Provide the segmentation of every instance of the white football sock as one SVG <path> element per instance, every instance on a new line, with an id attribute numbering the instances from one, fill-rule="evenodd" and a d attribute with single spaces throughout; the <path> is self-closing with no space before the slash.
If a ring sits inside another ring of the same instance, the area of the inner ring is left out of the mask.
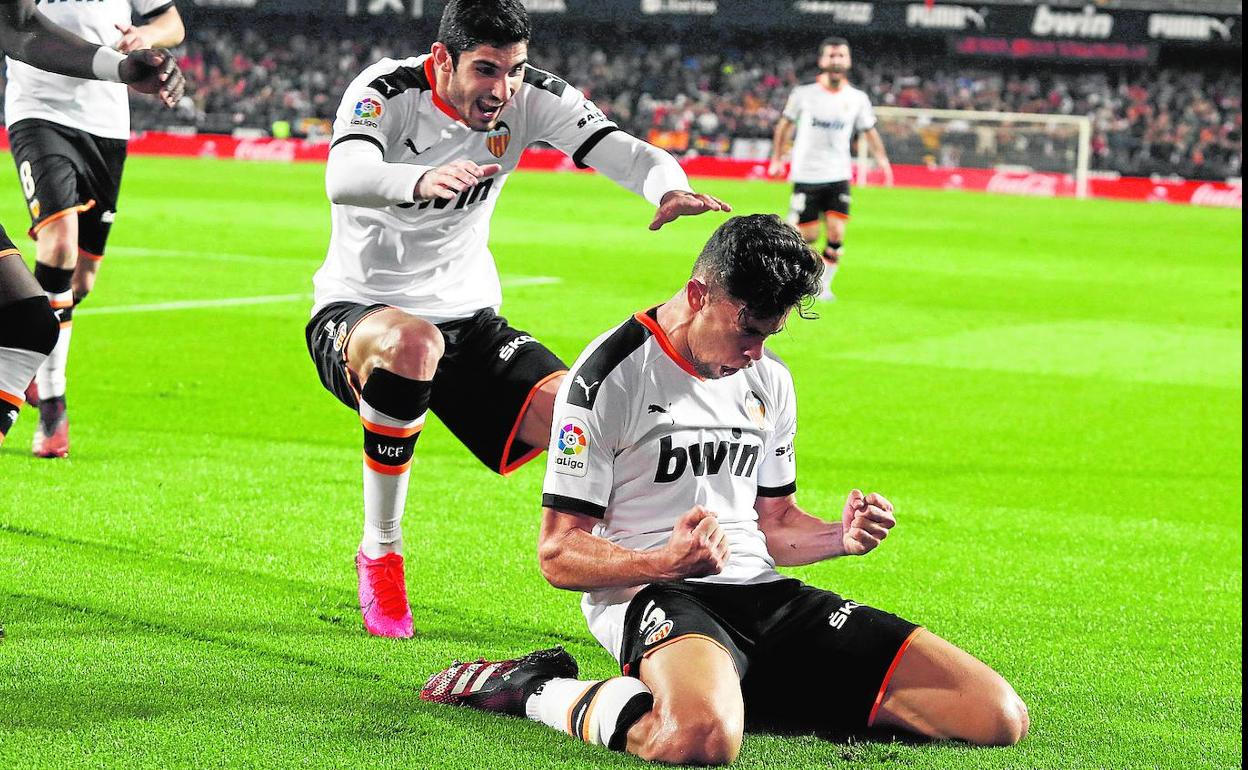
<path id="1" fill-rule="evenodd" d="M 622 752 L 625 748 L 628 730 L 653 706 L 653 696 L 644 683 L 634 677 L 616 677 L 608 680 L 588 681 L 556 677 L 545 684 L 526 701 L 526 716 L 588 743 L 604 746 Z"/>
<path id="2" fill-rule="evenodd" d="M 363 483 L 365 516 L 363 537 L 360 548 L 366 557 L 374 559 L 387 553 L 402 552 L 401 522 L 406 500 L 410 474 L 410 461 L 398 467 L 383 466 L 370 460 L 366 453 L 363 462 Z M 398 420 L 383 414 L 361 400 L 358 410 L 363 423 L 404 432 L 420 430 L 425 418 L 424 412 L 413 421 Z"/>

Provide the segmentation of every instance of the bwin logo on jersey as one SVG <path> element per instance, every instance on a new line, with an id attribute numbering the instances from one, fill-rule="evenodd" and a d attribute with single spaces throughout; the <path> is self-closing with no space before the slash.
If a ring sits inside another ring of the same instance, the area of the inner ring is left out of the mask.
<path id="1" fill-rule="evenodd" d="M 840 119 L 824 120 L 817 118 L 812 118 L 812 127 L 836 131 L 842 130 L 846 125 L 844 121 Z"/>
<path id="2" fill-rule="evenodd" d="M 654 482 L 659 483 L 670 483 L 682 477 L 686 470 L 691 468 L 695 477 L 718 474 L 726 467 L 733 476 L 750 477 L 755 471 L 761 448 L 758 444 L 746 444 L 736 441 L 709 441 L 692 444 L 687 447 L 674 446 L 671 436 L 665 436 L 660 441 L 660 452 Z"/>

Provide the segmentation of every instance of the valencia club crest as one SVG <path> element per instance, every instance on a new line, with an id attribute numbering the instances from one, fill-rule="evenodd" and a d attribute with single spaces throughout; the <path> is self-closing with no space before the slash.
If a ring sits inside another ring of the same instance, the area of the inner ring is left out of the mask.
<path id="1" fill-rule="evenodd" d="M 486 147 L 495 157 L 500 158 L 505 154 L 509 145 L 511 134 L 509 126 L 504 122 L 500 121 L 495 127 L 486 133 Z"/>

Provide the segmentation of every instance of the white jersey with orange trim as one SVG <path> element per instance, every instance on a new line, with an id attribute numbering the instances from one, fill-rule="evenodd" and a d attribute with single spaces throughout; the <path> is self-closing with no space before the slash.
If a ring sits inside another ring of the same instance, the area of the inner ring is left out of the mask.
<path id="1" fill-rule="evenodd" d="M 20 120 L 38 118 L 105 138 L 128 139 L 130 132 L 130 114 L 126 84 L 78 78 L 47 72 L 6 56 L 7 84 L 5 95 L 5 120 L 8 127 Z M 115 25 L 132 23 L 135 15 L 147 21 L 174 7 L 172 0 L 92 0 L 88 2 L 40 2 L 38 9 L 54 23 L 89 42 L 112 47 L 121 39 L 122 35 Z"/>
<path id="2" fill-rule="evenodd" d="M 722 573 L 698 579 L 709 583 L 752 584 L 781 579 L 759 526 L 754 504 L 757 496 L 783 496 L 796 491 L 796 472 L 793 445 L 796 429 L 796 399 L 791 374 L 781 361 L 769 353 L 752 366 L 723 379 L 702 379 L 670 343 L 651 311 L 639 314 L 599 337 L 584 350 L 561 386 L 556 402 L 543 491 L 543 507 L 601 518 L 592 533 L 622 547 L 643 551 L 661 548 L 669 541 L 677 519 L 697 504 L 716 513 L 732 553 Z M 581 605 L 593 634 L 613 654 L 619 657 L 625 610 L 640 587 L 586 592 Z"/>
<path id="3" fill-rule="evenodd" d="M 817 82 L 796 87 L 788 99 L 783 115 L 797 125 L 788 180 L 795 183 L 820 184 L 851 179 L 851 141 L 854 134 L 868 130 L 876 126 L 876 118 L 867 94 L 845 82 L 836 92 Z"/>
<path id="4" fill-rule="evenodd" d="M 579 167 L 591 166 L 658 204 L 659 188 L 689 190 L 688 181 L 675 159 L 623 133 L 582 93 L 556 76 L 527 66 L 522 84 L 501 112 L 495 128 L 487 132 L 471 130 L 437 92 L 432 57 L 427 55 L 401 60 L 385 59 L 369 67 L 348 86 L 335 119 L 328 188 L 359 184 L 333 176 L 353 169 L 349 163 L 334 171 L 334 152 L 346 142 L 366 142 L 380 149 L 384 164 L 378 164 L 390 177 L 376 182 L 376 195 L 367 196 L 367 205 L 333 204 L 332 233 L 326 261 L 315 276 L 315 311 L 334 301 L 390 305 L 436 323 L 470 316 L 479 310 L 501 306 L 500 280 L 488 246 L 489 222 L 502 189 L 526 147 L 541 140 L 568 154 Z M 503 169 L 450 200 L 415 200 L 415 184 L 424 172 L 463 157 L 481 165 L 499 163 Z M 531 217 L 539 229 L 547 216 L 539 210 Z M 664 173 L 647 176 L 657 166 Z"/>

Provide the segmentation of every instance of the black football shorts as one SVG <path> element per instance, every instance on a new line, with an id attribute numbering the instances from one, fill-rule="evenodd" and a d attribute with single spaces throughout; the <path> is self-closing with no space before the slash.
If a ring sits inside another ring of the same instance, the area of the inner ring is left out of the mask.
<path id="1" fill-rule="evenodd" d="M 790 204 L 790 221 L 800 225 L 819 221 L 827 214 L 847 219 L 849 217 L 851 198 L 849 180 L 818 184 L 795 183 Z"/>
<path id="2" fill-rule="evenodd" d="M 500 474 L 507 475 L 546 449 L 527 445 L 517 436 L 521 417 L 534 393 L 543 383 L 568 369 L 565 363 L 532 336 L 509 326 L 506 319 L 485 308 L 469 318 L 437 324 L 445 343 L 445 351 L 434 377 L 430 409 L 483 464 Z M 387 307 L 346 302 L 330 303 L 313 316 L 305 331 L 308 348 L 324 387 L 346 405 L 358 411 L 360 382 L 346 360 L 347 343 L 356 326 L 366 317 Z"/>
<path id="3" fill-rule="evenodd" d="M 683 581 L 650 584 L 632 599 L 626 613 L 620 661 L 625 675 L 640 676 L 646 658 L 658 649 L 689 635 L 705 637 L 724 648 L 734 661 L 741 682 L 747 717 L 752 726 L 795 730 L 862 729 L 870 726 L 894 665 L 920 626 L 881 610 L 854 602 L 836 594 L 788 578 L 764 584 L 738 585 Z"/>
<path id="4" fill-rule="evenodd" d="M 41 119 L 24 119 L 13 124 L 9 130 L 9 142 L 32 223 L 30 236 L 37 239 L 39 230 L 49 222 L 73 212 L 78 214 L 80 250 L 88 257 L 102 258 L 115 215 L 122 174 L 127 153 L 127 140 L 101 137 Z"/>

